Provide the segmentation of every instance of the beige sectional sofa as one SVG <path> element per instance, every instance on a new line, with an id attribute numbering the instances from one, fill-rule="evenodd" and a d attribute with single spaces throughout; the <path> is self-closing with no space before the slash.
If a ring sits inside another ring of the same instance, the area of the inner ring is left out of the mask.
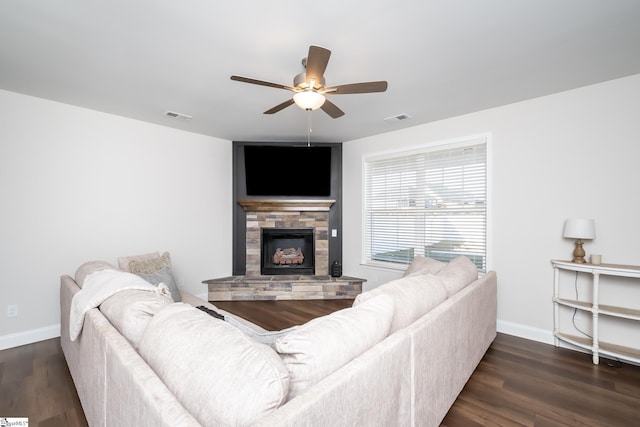
<path id="1" fill-rule="evenodd" d="M 479 277 L 473 263 L 462 256 L 446 264 L 418 256 L 403 277 L 359 295 L 351 307 L 283 331 L 269 332 L 182 291 L 177 302 L 162 285 L 147 288 L 128 273 L 100 261 L 82 265 L 74 276 L 61 276 L 61 344 L 89 425 L 94 426 L 213 426 L 236 425 L 280 426 L 436 426 L 441 422 L 496 335 L 496 273 L 491 271 Z M 128 285 L 92 299 L 93 304 L 79 311 L 78 303 L 90 288 L 106 288 L 121 275 Z M 193 307 L 203 305 L 223 315 L 224 321 Z M 81 312 L 81 329 L 74 328 Z"/>

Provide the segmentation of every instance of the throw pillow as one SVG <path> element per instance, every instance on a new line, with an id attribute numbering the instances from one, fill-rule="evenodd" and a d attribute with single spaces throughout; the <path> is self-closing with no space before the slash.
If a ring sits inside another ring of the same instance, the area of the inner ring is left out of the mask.
<path id="1" fill-rule="evenodd" d="M 124 271 L 131 272 L 129 268 L 129 263 L 133 260 L 144 260 L 152 258 L 156 258 L 160 257 L 159 252 L 155 252 L 151 253 L 131 256 L 121 257 L 117 258 L 119 268 Z"/>
<path id="2" fill-rule="evenodd" d="M 420 255 L 416 255 L 409 266 L 404 273 L 404 277 L 407 277 L 415 275 L 430 274 L 435 274 L 442 270 L 447 263 L 436 260 L 432 258 L 427 257 Z"/>
<path id="3" fill-rule="evenodd" d="M 178 302 L 182 301 L 181 295 L 176 283 L 173 275 L 170 266 L 166 266 L 158 270 L 150 273 L 134 273 L 148 282 L 156 286 L 162 283 L 167 286 L 171 294 L 173 301 Z"/>
<path id="4" fill-rule="evenodd" d="M 314 319 L 300 326 L 296 330 L 277 340 L 276 347 L 290 373 L 289 399 L 296 397 L 315 384 L 383 340 L 389 333 L 391 322 L 395 308 L 393 300 L 389 295 L 380 295 L 357 306 L 337 311 L 329 315 Z"/>
<path id="5" fill-rule="evenodd" d="M 369 291 L 359 294 L 354 301 L 354 307 L 379 295 L 385 294 L 392 297 L 396 307 L 390 332 L 391 334 L 411 324 L 447 299 L 447 290 L 442 279 L 430 274 L 407 277 L 388 282 Z"/>
<path id="6" fill-rule="evenodd" d="M 289 384 L 289 373 L 277 353 L 267 346 L 255 343 L 234 327 L 184 303 L 166 305 L 154 316 L 143 334 L 140 344 L 140 354 L 181 403 L 202 425 L 217 426 L 251 426 L 286 402 Z"/>
<path id="7" fill-rule="evenodd" d="M 171 265 L 171 260 L 169 252 L 165 252 L 160 256 L 152 256 L 144 258 L 130 260 L 129 265 L 129 271 L 135 274 L 141 273 L 146 274 L 152 273 L 160 269 Z"/>
<path id="8" fill-rule="evenodd" d="M 464 256 L 458 256 L 451 261 L 436 275 L 443 280 L 449 297 L 456 293 L 478 278 L 478 273 L 476 265 L 468 258 Z"/>
<path id="9" fill-rule="evenodd" d="M 150 256 L 150 254 L 144 255 L 139 258 L 131 257 L 128 263 L 128 268 L 130 272 L 141 277 L 150 283 L 156 285 L 163 283 L 168 287 L 175 302 L 181 302 L 182 300 L 180 293 L 172 273 L 170 254 L 166 252 L 161 256 Z"/>

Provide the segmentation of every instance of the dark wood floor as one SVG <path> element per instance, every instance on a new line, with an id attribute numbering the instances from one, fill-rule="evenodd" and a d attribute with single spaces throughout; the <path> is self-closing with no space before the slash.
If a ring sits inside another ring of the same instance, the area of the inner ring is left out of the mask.
<path id="1" fill-rule="evenodd" d="M 28 417 L 30 427 L 75 427 L 88 426 L 60 346 L 60 340 L 57 338 L 0 351 L 0 420 L 4 417 Z"/>
<path id="2" fill-rule="evenodd" d="M 249 301 L 218 301 L 212 303 L 219 308 L 238 315 L 268 330 L 279 330 L 304 323 L 309 320 L 353 305 L 353 299 L 328 299 L 324 300 L 297 300 L 285 301 L 281 300 Z"/>
<path id="3" fill-rule="evenodd" d="M 446 427 L 501 426 L 640 426 L 640 367 L 606 360 L 594 366 L 589 355 L 498 333 L 494 342 L 442 423 Z M 16 348 L 0 351 L 0 417 L 28 417 L 30 427 L 63 427 L 86 426 L 86 422 L 63 356 L 58 338 Z M 221 308 L 236 313 L 269 329 L 281 329 L 350 305 L 349 300 L 328 300 L 327 301 L 253 302 L 215 303 Z"/>

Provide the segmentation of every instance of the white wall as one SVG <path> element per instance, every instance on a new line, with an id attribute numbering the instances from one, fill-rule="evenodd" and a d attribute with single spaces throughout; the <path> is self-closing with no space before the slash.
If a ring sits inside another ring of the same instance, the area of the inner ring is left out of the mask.
<path id="1" fill-rule="evenodd" d="M 171 251 L 176 277 L 191 293 L 206 294 L 202 280 L 231 274 L 231 142 L 221 140 L 0 90 L 0 264 L 3 279 L 0 283 L 0 349 L 58 335 L 59 327 L 59 275 L 73 274 L 80 263 L 97 258 L 115 263 L 118 256 L 157 251 Z M 506 332 L 550 343 L 552 324 L 552 258 L 568 259 L 573 248 L 572 242 L 561 238 L 563 219 L 575 216 L 595 218 L 597 239 L 584 245 L 587 253 L 602 253 L 605 261 L 640 265 L 640 241 L 638 185 L 640 178 L 640 75 L 350 142 L 344 144 L 343 272 L 367 279 L 366 290 L 401 275 L 395 272 L 361 266 L 361 155 L 483 133 L 491 133 L 491 205 L 489 266 L 499 274 L 499 328 Z M 613 286 L 615 302 L 639 301 L 637 294 L 628 286 Z M 6 306 L 17 303 L 20 312 L 17 318 L 6 318 Z"/>
<path id="2" fill-rule="evenodd" d="M 491 195 L 489 268 L 498 272 L 498 317 L 500 331 L 551 343 L 552 319 L 552 278 L 551 259 L 569 259 L 574 243 L 561 237 L 564 220 L 569 217 L 594 217 L 596 224 L 596 239 L 585 244 L 586 253 L 603 253 L 603 262 L 640 265 L 640 225 L 640 74 L 625 78 L 437 122 L 343 143 L 344 178 L 343 237 L 345 274 L 367 278 L 366 290 L 401 275 L 395 272 L 361 266 L 362 155 L 484 133 L 491 133 Z M 634 286 L 613 287 L 615 295 L 607 297 L 628 304 L 640 305 L 640 281 Z"/>
<path id="3" fill-rule="evenodd" d="M 231 274 L 231 142 L 0 90 L 0 257 L 2 276 L 0 283 L 0 348 L 57 336 L 59 329 L 59 277 L 64 274 L 72 275 L 82 262 L 98 259 L 116 264 L 117 257 L 155 251 L 170 251 L 177 283 L 196 295 L 206 295 L 206 287 L 200 281 Z M 8 319 L 6 309 L 9 304 L 18 304 L 20 316 Z"/>

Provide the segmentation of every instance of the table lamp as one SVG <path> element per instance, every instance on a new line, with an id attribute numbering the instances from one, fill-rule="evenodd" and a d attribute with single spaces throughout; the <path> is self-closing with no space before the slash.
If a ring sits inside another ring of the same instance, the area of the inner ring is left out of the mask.
<path id="1" fill-rule="evenodd" d="M 568 238 L 576 239 L 572 262 L 577 263 L 585 263 L 585 252 L 582 246 L 583 244 L 583 239 L 595 239 L 595 223 L 593 219 L 572 218 L 565 221 L 563 237 Z"/>

